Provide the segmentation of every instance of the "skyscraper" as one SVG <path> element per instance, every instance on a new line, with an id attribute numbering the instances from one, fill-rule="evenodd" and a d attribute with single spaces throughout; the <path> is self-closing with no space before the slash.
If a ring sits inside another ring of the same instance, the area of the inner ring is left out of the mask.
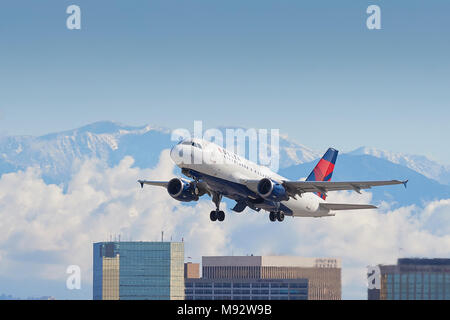
<path id="1" fill-rule="evenodd" d="M 177 300 L 184 299 L 184 244 L 177 242 L 101 242 L 93 244 L 93 300 Z"/>
<path id="2" fill-rule="evenodd" d="M 450 259 L 403 258 L 398 260 L 397 265 L 380 265 L 369 267 L 368 274 L 368 280 L 369 284 L 368 291 L 368 300 L 450 300 Z"/>

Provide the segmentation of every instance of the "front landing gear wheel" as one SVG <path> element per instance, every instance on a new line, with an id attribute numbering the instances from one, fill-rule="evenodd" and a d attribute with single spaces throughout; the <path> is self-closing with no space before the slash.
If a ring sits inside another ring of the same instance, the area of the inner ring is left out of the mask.
<path id="1" fill-rule="evenodd" d="M 216 221 L 216 220 L 221 222 L 224 221 L 225 217 L 225 213 L 222 211 L 218 211 L 214 210 L 210 212 L 210 220 L 212 221 Z"/>
<path id="2" fill-rule="evenodd" d="M 224 212 L 219 210 L 220 204 L 222 198 L 222 194 L 215 192 L 213 192 L 212 195 L 212 200 L 214 203 L 216 207 L 216 210 L 212 211 L 211 210 L 210 217 L 211 221 L 216 221 L 216 220 L 220 221 L 224 221 L 225 217 L 225 213 Z"/>

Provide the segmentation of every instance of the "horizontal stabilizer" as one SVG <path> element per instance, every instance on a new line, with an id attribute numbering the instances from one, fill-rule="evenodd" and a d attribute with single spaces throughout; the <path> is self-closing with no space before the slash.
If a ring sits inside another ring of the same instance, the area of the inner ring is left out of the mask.
<path id="1" fill-rule="evenodd" d="M 320 203 L 320 207 L 331 210 L 347 210 L 366 209 L 376 209 L 377 207 L 372 205 L 364 204 L 350 204 L 332 203 Z"/>

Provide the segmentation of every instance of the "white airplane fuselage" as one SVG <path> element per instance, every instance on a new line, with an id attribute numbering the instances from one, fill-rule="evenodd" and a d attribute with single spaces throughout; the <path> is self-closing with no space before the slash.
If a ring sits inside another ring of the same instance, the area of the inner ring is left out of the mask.
<path id="1" fill-rule="evenodd" d="M 233 199 L 243 193 L 241 187 L 247 189 L 251 192 L 257 194 L 256 185 L 253 187 L 243 183 L 246 181 L 254 181 L 266 178 L 279 183 L 288 180 L 264 166 L 259 165 L 217 145 L 217 144 L 199 139 L 193 139 L 189 141 L 197 145 L 179 143 L 173 147 L 170 154 L 172 159 L 178 167 L 184 170 L 189 170 L 198 175 L 208 184 L 210 189 L 220 188 L 220 184 L 232 184 L 228 191 L 222 191 L 225 196 Z M 288 200 L 281 201 L 281 205 L 287 207 L 291 212 L 292 216 L 312 217 L 333 216 L 330 210 L 321 207 L 320 203 L 326 202 L 315 193 L 309 192 L 295 198 L 290 197 Z M 234 189 L 236 189 L 236 194 L 232 194 Z"/>

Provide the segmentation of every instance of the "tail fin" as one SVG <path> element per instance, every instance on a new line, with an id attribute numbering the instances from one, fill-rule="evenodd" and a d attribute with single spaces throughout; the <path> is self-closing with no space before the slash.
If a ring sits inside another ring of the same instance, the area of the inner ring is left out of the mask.
<path id="1" fill-rule="evenodd" d="M 320 160 L 314 169 L 310 174 L 306 180 L 307 181 L 330 181 L 334 170 L 336 160 L 338 153 L 338 151 L 332 148 L 329 148 L 324 155 Z M 327 195 L 321 193 L 317 193 L 318 196 L 325 200 Z"/>

